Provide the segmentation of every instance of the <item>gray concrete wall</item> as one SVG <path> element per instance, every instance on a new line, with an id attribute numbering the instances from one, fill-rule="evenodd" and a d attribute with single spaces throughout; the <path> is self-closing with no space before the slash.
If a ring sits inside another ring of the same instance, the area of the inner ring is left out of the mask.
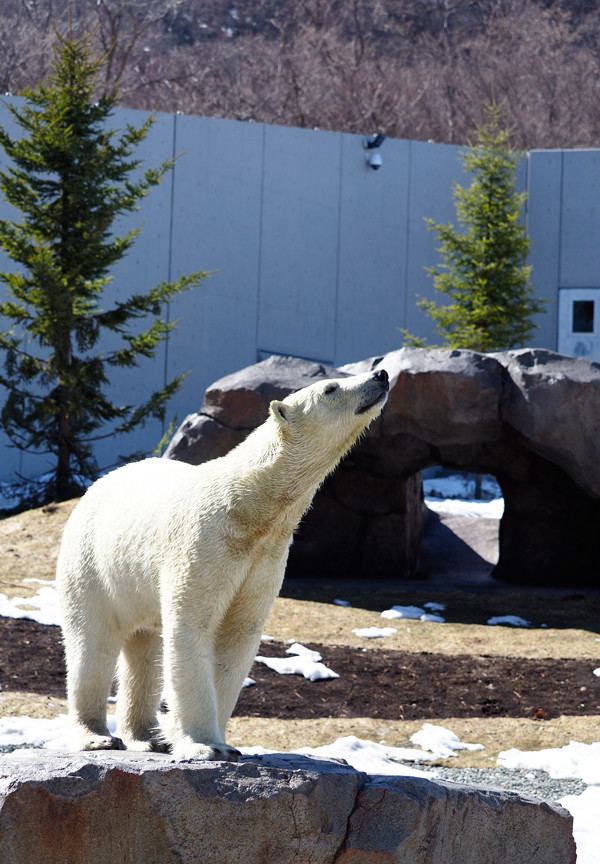
<path id="1" fill-rule="evenodd" d="M 147 289 L 158 281 L 201 269 L 216 271 L 197 288 L 172 302 L 170 316 L 179 320 L 178 329 L 152 362 L 144 361 L 138 370 L 115 371 L 110 385 L 116 401 L 137 404 L 174 374 L 189 372 L 182 390 L 171 402 L 169 415 L 180 420 L 199 407 L 204 390 L 212 381 L 272 353 L 293 354 L 335 365 L 390 351 L 403 344 L 399 327 L 432 339 L 432 323 L 416 306 L 416 296 L 433 297 L 433 284 L 425 269 L 438 263 L 435 235 L 426 229 L 425 216 L 444 222 L 456 219 L 451 184 L 466 181 L 455 146 L 387 139 L 380 150 L 384 165 L 377 172 L 367 166 L 361 136 L 159 113 L 155 126 L 138 154 L 151 166 L 178 155 L 175 168 L 121 227 L 144 226 L 133 251 L 117 266 L 106 301 Z M 600 151 L 532 152 L 523 164 L 518 183 L 529 192 L 526 220 L 532 243 L 533 280 L 541 296 L 550 300 L 531 345 L 557 348 L 559 289 L 600 287 L 599 207 Z M 111 466 L 133 451 L 153 449 L 163 431 L 154 423 L 130 436 L 101 441 L 96 449 L 101 466 Z M 17 472 L 36 475 L 52 464 L 47 457 L 23 457 L 0 440 L 0 481 Z M 118 110 L 112 128 L 141 123 L 144 113 Z M 0 122 L 15 133 L 5 105 L 0 102 Z M 0 251 L 0 268 L 12 266 Z"/>

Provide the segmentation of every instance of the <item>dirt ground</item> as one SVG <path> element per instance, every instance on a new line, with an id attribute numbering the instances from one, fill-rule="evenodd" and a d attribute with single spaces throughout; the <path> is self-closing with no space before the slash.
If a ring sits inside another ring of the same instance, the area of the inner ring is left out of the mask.
<path id="1" fill-rule="evenodd" d="M 600 592 L 579 592 L 567 577 L 565 587 L 540 592 L 497 584 L 491 578 L 498 528 L 489 520 L 456 520 L 450 517 L 432 522 L 433 531 L 423 549 L 430 578 L 412 583 L 328 584 L 309 579 L 285 583 L 264 630 L 276 640 L 260 644 L 262 655 L 283 656 L 291 638 L 321 652 L 324 662 L 341 677 L 312 683 L 298 676 L 282 676 L 255 662 L 250 674 L 257 684 L 242 691 L 229 730 L 229 741 L 236 746 L 260 745 L 284 749 L 329 743 L 345 733 L 401 745 L 426 721 L 447 725 L 460 736 L 485 743 L 486 751 L 461 752 L 460 764 L 493 765 L 498 752 L 511 746 L 527 749 L 562 746 L 572 738 L 589 744 L 600 735 L 600 678 L 592 674 L 600 665 Z M 60 629 L 28 620 L 0 617 L 0 716 L 54 716 L 65 711 L 65 674 Z M 40 588 L 35 579 L 52 579 L 61 531 L 72 503 L 22 514 L 0 521 L 0 591 L 11 596 L 31 596 Z M 444 602 L 446 624 L 426 624 L 418 621 L 381 619 L 381 611 L 395 604 L 423 606 L 428 601 Z M 531 628 L 491 627 L 486 624 L 490 615 L 518 614 L 533 623 Z M 390 639 L 364 640 L 352 633 L 354 627 L 393 626 L 397 632 Z M 340 596 L 352 603 L 349 608 L 333 604 Z"/>
<path id="2" fill-rule="evenodd" d="M 600 715 L 600 684 L 592 677 L 590 661 L 570 659 L 524 659 L 476 655 L 450 655 L 383 650 L 370 650 L 340 645 L 311 643 L 306 646 L 320 651 L 326 663 L 340 678 L 311 682 L 299 676 L 281 676 L 256 661 L 250 674 L 257 684 L 242 691 L 235 712 L 236 716 L 291 719 L 372 717 L 388 720 L 443 719 L 448 716 L 468 718 L 503 717 L 547 719 L 563 716 Z M 2 691 L 17 691 L 65 698 L 65 669 L 59 628 L 44 626 L 29 620 L 0 617 L 0 687 Z M 259 652 L 266 656 L 285 656 L 286 644 L 279 642 L 263 642 Z"/>

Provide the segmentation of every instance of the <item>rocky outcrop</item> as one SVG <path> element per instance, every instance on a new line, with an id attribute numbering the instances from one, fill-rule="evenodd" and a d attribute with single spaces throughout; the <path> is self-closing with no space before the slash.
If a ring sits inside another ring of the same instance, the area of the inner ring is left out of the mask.
<path id="1" fill-rule="evenodd" d="M 104 864 L 117 861 L 123 864 L 177 864 L 258 862 L 262 864 L 371 864 L 497 864 L 500 860 L 518 864 L 575 864 L 572 817 L 559 806 L 526 799 L 507 791 L 469 787 L 419 778 L 364 775 L 343 763 L 283 754 L 245 758 L 239 763 L 178 763 L 167 756 L 115 752 L 62 754 L 39 751 L 20 751 L 0 758 L 0 844 L 2 864 Z"/>
<path id="2" fill-rule="evenodd" d="M 600 365 L 538 349 L 483 355 L 466 351 L 403 349 L 334 370 L 296 359 L 275 357 L 223 379 L 208 389 L 200 413 L 188 417 L 171 442 L 166 455 L 196 464 L 225 452 L 266 417 L 269 402 L 316 379 L 385 368 L 390 376 L 390 395 L 384 414 L 320 491 L 299 532 L 290 557 L 289 572 L 406 577 L 415 573 L 424 518 L 419 471 L 432 465 L 496 475 L 505 497 L 505 512 L 500 527 L 500 553 L 494 576 L 517 583 L 597 586 L 595 573 L 600 554 L 600 421 Z"/>

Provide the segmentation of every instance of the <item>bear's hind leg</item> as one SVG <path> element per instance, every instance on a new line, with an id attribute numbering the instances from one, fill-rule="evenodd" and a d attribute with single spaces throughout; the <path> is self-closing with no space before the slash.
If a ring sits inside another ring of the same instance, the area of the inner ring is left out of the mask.
<path id="1" fill-rule="evenodd" d="M 70 742 L 75 750 L 125 749 L 123 743 L 119 738 L 111 736 L 106 723 L 107 702 L 114 673 L 119 650 L 119 645 L 116 639 L 100 639 L 98 635 L 88 631 L 82 635 L 65 624 L 63 628 L 67 669 L 67 687 L 69 707 L 69 718 L 72 736 Z"/>
<path id="2" fill-rule="evenodd" d="M 162 686 L 162 639 L 158 629 L 148 629 L 135 632 L 128 637 L 122 649 L 118 667 L 117 720 L 117 729 L 127 749 L 137 751 L 166 751 L 167 745 L 162 738 L 158 725 L 157 716 Z"/>

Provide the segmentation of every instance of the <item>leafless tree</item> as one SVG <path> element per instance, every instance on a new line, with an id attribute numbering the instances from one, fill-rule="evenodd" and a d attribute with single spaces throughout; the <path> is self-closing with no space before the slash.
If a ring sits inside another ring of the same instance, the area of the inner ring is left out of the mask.
<path id="1" fill-rule="evenodd" d="M 500 105 L 518 148 L 600 146 L 600 10 L 588 3 L 576 8 L 567 0 L 305 0 L 301 4 L 275 0 L 4 0 L 0 34 L 0 87 L 15 92 L 45 76 L 56 30 L 92 33 L 96 46 L 106 57 L 104 88 L 119 86 L 123 105 L 360 133 L 383 131 L 392 136 L 466 144 L 485 120 L 484 106 L 492 101 Z"/>

